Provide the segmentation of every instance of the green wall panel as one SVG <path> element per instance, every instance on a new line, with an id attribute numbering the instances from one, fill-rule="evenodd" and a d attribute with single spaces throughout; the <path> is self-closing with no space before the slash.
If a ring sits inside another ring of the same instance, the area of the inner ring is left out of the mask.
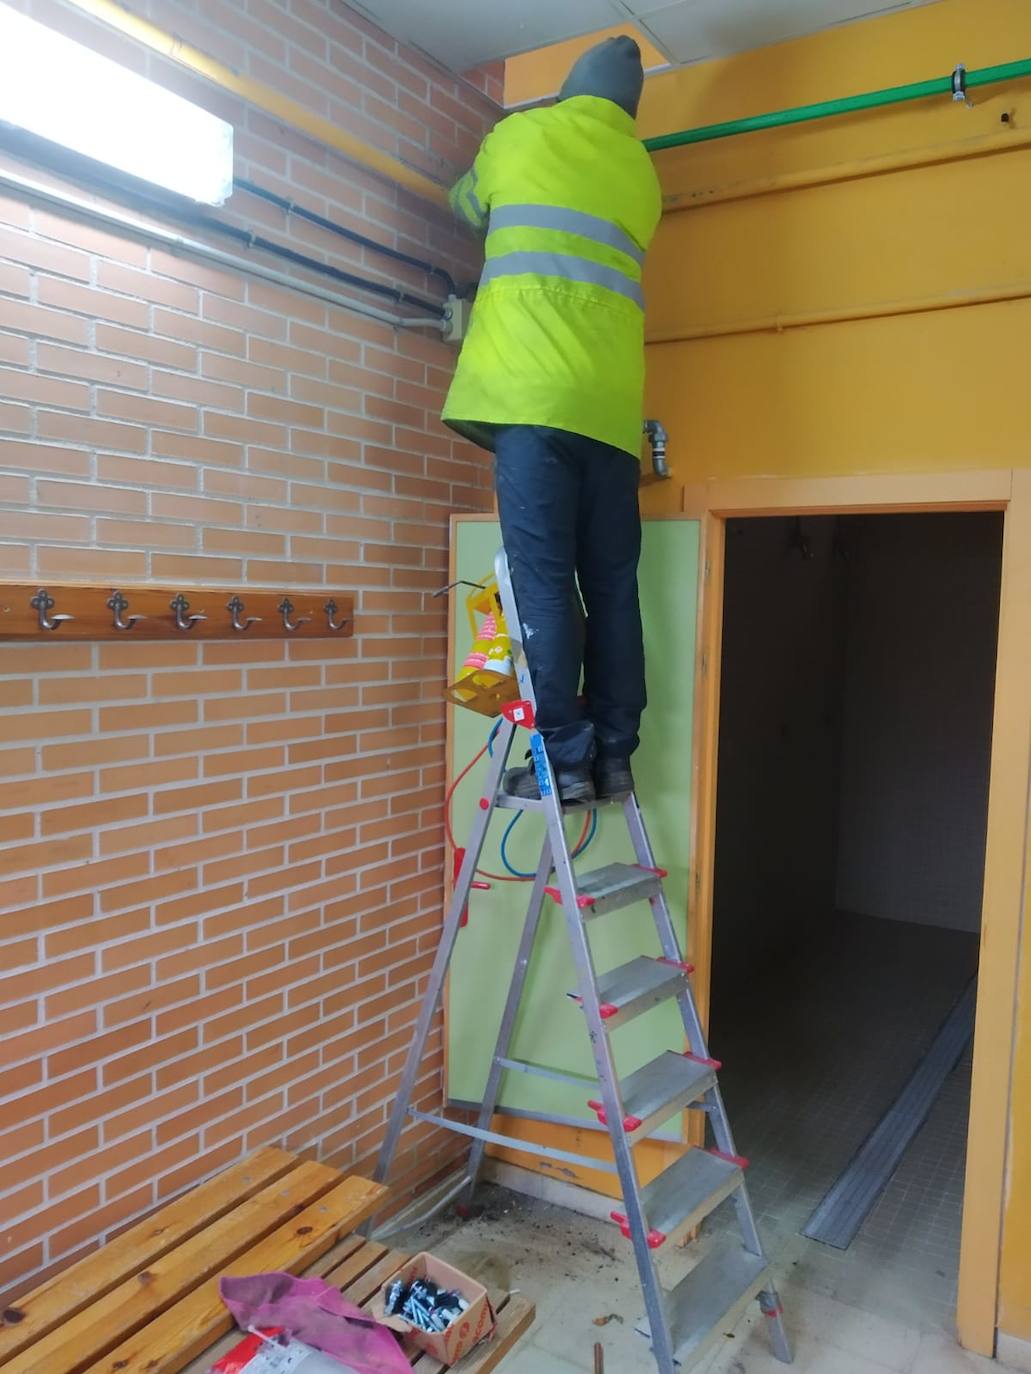
<path id="1" fill-rule="evenodd" d="M 699 529 L 697 520 L 645 520 L 640 582 L 648 673 L 649 705 L 642 724 L 642 744 L 633 761 L 637 786 L 658 863 L 669 869 L 667 890 L 682 942 L 685 935 L 688 883 Z M 490 891 L 471 894 L 469 924 L 459 935 L 448 991 L 448 1098 L 453 1102 L 475 1102 L 481 1098 L 519 939 L 530 887 L 529 883 L 494 883 Z M 576 987 L 562 911 L 547 899 L 512 1053 L 518 1058 L 585 1075 L 593 1074 L 593 1061 L 580 1009 L 565 995 Z M 597 969 L 609 969 L 641 953 L 660 953 L 648 905 L 644 904 L 605 915 L 590 924 Z M 650 1012 L 613 1035 L 620 1072 L 626 1074 L 683 1039 L 677 1006 L 671 1002 Z M 510 1072 L 505 1077 L 500 1105 L 511 1109 L 552 1112 L 594 1121 L 586 1106 L 587 1092 L 570 1085 Z M 477 580 L 491 568 L 501 537 L 494 522 L 460 520 L 456 525 L 456 576 Z M 580 871 L 634 857 L 620 812 L 602 810 L 596 838 L 578 864 Z M 456 709 L 450 747 L 454 776 L 485 742 L 492 722 L 468 710 Z M 508 843 L 509 862 L 526 871 L 534 869 L 543 834 L 543 820 L 527 815 L 520 820 Z M 454 805 L 454 831 L 460 845 L 470 828 L 486 761 L 461 784 Z M 494 816 L 480 865 L 502 873 L 498 844 L 512 813 L 502 812 Z M 459 665 L 468 650 L 469 633 L 463 594 L 452 600 L 455 652 Z M 511 762 L 520 763 L 527 735 L 517 734 Z M 566 826 L 572 840 L 578 835 L 580 822 L 571 817 Z M 673 1119 L 666 1131 L 679 1139 L 679 1120 Z"/>

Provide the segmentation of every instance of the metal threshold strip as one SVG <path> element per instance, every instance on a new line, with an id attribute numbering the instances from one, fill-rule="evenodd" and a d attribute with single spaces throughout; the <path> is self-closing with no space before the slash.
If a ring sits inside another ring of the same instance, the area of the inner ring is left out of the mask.
<path id="1" fill-rule="evenodd" d="M 812 121 L 944 95 L 957 100 L 964 100 L 969 89 L 1031 77 L 1031 58 L 1012 62 L 971 70 L 960 67 L 947 76 L 821 102 L 779 110 L 735 120 L 678 131 L 645 139 L 645 147 L 652 152 Z"/>
<path id="2" fill-rule="evenodd" d="M 804 1236 L 839 1249 L 847 1249 L 890 1180 L 907 1149 L 926 1120 L 948 1075 L 961 1057 L 973 1034 L 977 981 L 972 981 L 938 1032 L 930 1048 L 890 1108 L 862 1146 L 852 1162 L 824 1196 L 801 1232 Z"/>

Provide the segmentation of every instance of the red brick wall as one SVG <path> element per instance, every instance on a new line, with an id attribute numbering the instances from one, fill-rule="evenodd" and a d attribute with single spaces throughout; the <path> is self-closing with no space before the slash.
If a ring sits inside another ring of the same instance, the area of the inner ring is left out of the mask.
<path id="1" fill-rule="evenodd" d="M 436 420 L 455 355 L 450 347 L 236 273 L 182 260 L 15 197 L 0 200 L 0 577 L 12 580 L 352 588 L 358 593 L 358 636 L 347 642 L 0 645 L 0 1033 L 4 1038 L 0 1117 L 0 1283 L 11 1291 L 261 1142 L 278 1141 L 344 1167 L 367 1165 L 378 1140 L 439 928 L 442 869 L 444 605 L 427 594 L 445 580 L 448 513 L 487 505 L 489 469 Z M 139 8 L 164 27 L 444 180 L 465 166 L 496 111 L 476 88 L 443 75 L 333 0 L 156 0 Z M 434 211 L 53 0 L 23 0 L 22 8 L 210 107 L 237 126 L 238 170 L 322 212 L 472 276 L 472 247 Z M 432 284 L 238 194 L 229 212 L 331 261 L 434 293 Z M 425 1100 L 439 1098 L 440 1035 L 420 1086 Z M 452 1146 L 424 1136 L 420 1172 L 434 1171 Z"/>

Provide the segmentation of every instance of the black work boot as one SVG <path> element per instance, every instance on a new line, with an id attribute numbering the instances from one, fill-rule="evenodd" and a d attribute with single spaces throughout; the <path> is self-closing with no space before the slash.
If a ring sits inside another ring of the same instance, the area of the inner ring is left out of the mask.
<path id="1" fill-rule="evenodd" d="M 588 802 L 595 800 L 595 788 L 588 765 L 580 769 L 563 769 L 552 766 L 561 803 Z M 540 794 L 535 768 L 531 765 L 507 769 L 502 782 L 502 789 L 506 794 L 528 800 L 540 800 Z"/>
<path id="2" fill-rule="evenodd" d="M 594 761 L 593 776 L 597 799 L 608 799 L 625 795 L 634 790 L 634 781 L 628 756 L 600 756 Z"/>

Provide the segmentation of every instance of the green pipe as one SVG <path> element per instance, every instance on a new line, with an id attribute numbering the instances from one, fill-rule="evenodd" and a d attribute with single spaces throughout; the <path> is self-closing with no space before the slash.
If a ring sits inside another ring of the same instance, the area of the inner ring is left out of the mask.
<path id="1" fill-rule="evenodd" d="M 952 95 L 957 91 L 956 78 L 959 73 L 965 89 L 1031 76 L 1031 58 L 963 72 L 962 68 L 947 76 L 866 93 L 675 132 L 645 139 L 645 146 L 650 152 L 831 117 L 863 110 L 887 106 L 939 95 Z"/>

